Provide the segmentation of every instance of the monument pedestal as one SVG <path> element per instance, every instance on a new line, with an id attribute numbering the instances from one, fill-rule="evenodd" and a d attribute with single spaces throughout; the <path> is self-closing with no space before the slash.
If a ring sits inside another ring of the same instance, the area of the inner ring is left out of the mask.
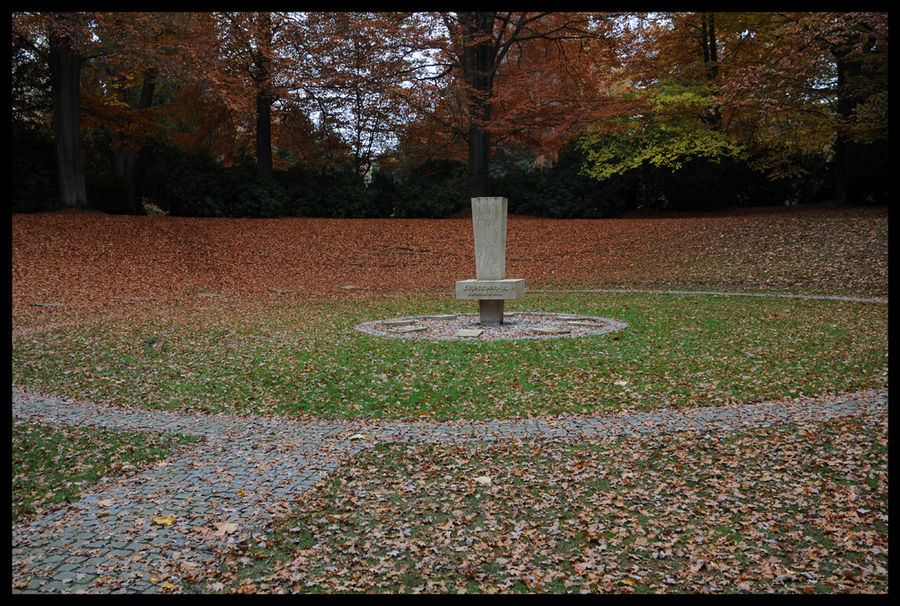
<path id="1" fill-rule="evenodd" d="M 476 268 L 476 280 L 459 280 L 456 284 L 456 299 L 475 299 L 479 300 L 480 323 L 487 325 L 499 325 L 503 323 L 504 300 L 522 298 L 525 294 L 524 279 L 505 279 L 505 265 L 507 226 L 507 199 L 500 197 L 481 197 L 472 199 L 473 232 L 474 236 Z"/>
<path id="2" fill-rule="evenodd" d="M 479 303 L 480 320 L 481 324 L 498 325 L 503 323 L 503 317 L 504 301 L 524 297 L 525 293 L 524 279 L 512 279 L 490 280 L 471 279 L 456 282 L 456 299 L 477 299 Z"/>
<path id="3" fill-rule="evenodd" d="M 479 300 L 479 306 L 480 324 L 485 325 L 501 325 L 503 322 L 504 300 Z"/>

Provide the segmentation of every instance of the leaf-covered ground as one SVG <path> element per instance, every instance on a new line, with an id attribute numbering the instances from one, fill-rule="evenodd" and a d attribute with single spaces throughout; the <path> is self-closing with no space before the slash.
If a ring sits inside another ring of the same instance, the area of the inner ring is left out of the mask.
<path id="1" fill-rule="evenodd" d="M 144 432 L 115 431 L 95 428 L 51 427 L 35 422 L 18 419 L 12 424 L 11 440 L 12 504 L 12 519 L 45 514 L 56 505 L 76 501 L 84 490 L 117 476 L 136 473 L 156 461 L 172 455 L 178 448 L 196 440 L 192 437 Z"/>
<path id="2" fill-rule="evenodd" d="M 756 209 L 728 214 L 584 221 L 510 217 L 507 276 L 525 278 L 530 293 L 513 308 L 618 317 L 631 325 L 623 332 L 595 338 L 511 343 L 435 343 L 376 339 L 351 329 L 358 321 L 472 309 L 453 299 L 453 283 L 475 275 L 470 220 L 193 219 L 70 213 L 12 215 L 12 381 L 25 387 L 94 400 L 205 410 L 341 417 L 499 417 L 721 404 L 887 386 L 887 306 L 882 304 L 768 298 L 534 292 L 554 288 L 670 287 L 674 289 L 888 295 L 887 209 Z M 300 591 L 887 592 L 887 524 L 886 419 L 874 419 L 754 430 L 732 435 L 688 435 L 573 444 L 556 442 L 381 448 L 360 457 L 301 501 L 276 534 L 244 545 L 225 562 L 227 571 L 200 591 Z M 117 435 L 20 425 L 13 456 L 25 466 L 14 473 L 13 506 L 49 502 L 47 494 L 71 481 L 42 475 L 53 463 L 74 477 L 84 460 L 100 476 L 123 451 Z"/>
<path id="3" fill-rule="evenodd" d="M 15 325 L 31 321 L 56 321 L 79 309 L 115 310 L 134 305 L 155 305 L 162 302 L 207 305 L 220 294 L 230 299 L 302 297 L 354 299 L 360 296 L 395 296 L 399 291 L 434 290 L 452 296 L 455 281 L 475 276 L 471 219 L 421 220 L 384 219 L 366 220 L 287 218 L 279 219 L 220 219 L 112 216 L 95 213 L 43 213 L 12 216 L 12 302 Z M 676 217 L 591 220 L 552 220 L 510 216 L 508 229 L 507 276 L 525 279 L 527 289 L 549 285 L 643 285 L 716 286 L 733 288 L 841 291 L 886 295 L 888 287 L 887 243 L 888 221 L 886 208 L 840 209 L 806 209 L 802 207 Z M 58 307 L 36 306 L 57 303 Z"/>
<path id="4" fill-rule="evenodd" d="M 712 404 L 881 386 L 887 383 L 886 305 L 776 299 L 598 294 L 529 294 L 509 309 L 559 311 L 617 317 L 631 327 L 609 338 L 518 343 L 411 343 L 370 338 L 351 329 L 357 322 L 421 313 L 472 311 L 472 303 L 453 299 L 454 281 L 473 275 L 471 220 L 201 219 L 111 216 L 94 213 L 47 213 L 12 217 L 14 380 L 23 386 L 98 400 L 217 410 L 362 417 L 434 417 L 532 415 L 690 404 Z M 528 288 L 655 285 L 675 288 L 875 294 L 887 293 L 887 214 L 884 208 L 836 209 L 762 209 L 717 215 L 578 221 L 510 217 L 507 274 L 525 278 Z"/>
<path id="5" fill-rule="evenodd" d="M 403 340 L 369 336 L 352 328 L 364 320 L 460 310 L 472 303 L 429 297 L 376 300 L 245 304 L 146 316 L 138 315 L 19 336 L 13 348 L 13 378 L 17 385 L 81 399 L 152 407 L 337 418 L 413 418 L 448 419 L 600 413 L 625 409 L 648 410 L 668 406 L 707 406 L 887 386 L 887 306 L 882 304 L 772 298 L 649 295 L 638 293 L 535 293 L 510 308 L 577 313 L 615 318 L 630 324 L 624 331 L 589 338 L 484 342 Z"/>
<path id="6" fill-rule="evenodd" d="M 194 590 L 246 592 L 555 593 L 580 592 L 839 593 L 887 592 L 888 516 L 887 420 L 843 420 L 740 431 L 732 434 L 690 434 L 578 442 L 515 442 L 454 446 L 385 446 L 364 454 L 298 501 L 297 510 L 270 535 L 250 542 L 224 562 L 218 574 Z"/>

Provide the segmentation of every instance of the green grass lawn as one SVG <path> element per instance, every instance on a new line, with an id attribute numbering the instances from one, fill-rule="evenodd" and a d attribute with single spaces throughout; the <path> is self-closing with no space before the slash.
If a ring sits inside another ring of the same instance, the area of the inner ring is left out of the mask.
<path id="1" fill-rule="evenodd" d="M 747 297 L 655 295 L 636 293 L 531 293 L 508 310 L 566 312 L 616 318 L 631 325 L 623 331 L 593 337 L 493 342 L 426 341 L 375 337 L 353 330 L 360 322 L 403 316 L 473 310 L 474 306 L 440 296 L 276 305 L 258 303 L 151 317 L 139 316 L 24 335 L 13 343 L 13 382 L 21 386 L 94 401 L 126 402 L 151 407 L 318 416 L 333 418 L 476 418 L 604 412 L 619 409 L 649 410 L 663 406 L 713 405 L 887 386 L 887 305 L 848 302 Z"/>

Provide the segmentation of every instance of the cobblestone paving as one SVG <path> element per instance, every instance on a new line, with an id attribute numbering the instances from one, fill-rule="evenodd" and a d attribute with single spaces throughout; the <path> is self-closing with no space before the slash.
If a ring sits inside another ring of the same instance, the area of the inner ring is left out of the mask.
<path id="1" fill-rule="evenodd" d="M 876 390 L 817 399 L 809 398 L 735 406 L 602 415 L 503 420 L 432 422 L 375 421 L 301 421 L 293 419 L 210 415 L 99 405 L 30 393 L 13 386 L 13 415 L 56 425 L 75 425 L 188 434 L 203 437 L 185 454 L 168 458 L 147 471 L 100 486 L 78 501 L 39 518 L 12 526 L 12 580 L 15 593 L 154 593 L 165 587 L 178 592 L 184 579 L 217 560 L 217 553 L 231 543 L 264 531 L 273 518 L 288 512 L 292 501 L 359 452 L 378 443 L 405 442 L 429 443 L 515 439 L 573 439 L 687 431 L 719 431 L 803 420 L 821 420 L 850 415 L 887 414 L 888 390 Z M 161 525 L 152 519 L 175 515 L 172 525 Z M 238 526 L 228 534 L 228 522 Z"/>

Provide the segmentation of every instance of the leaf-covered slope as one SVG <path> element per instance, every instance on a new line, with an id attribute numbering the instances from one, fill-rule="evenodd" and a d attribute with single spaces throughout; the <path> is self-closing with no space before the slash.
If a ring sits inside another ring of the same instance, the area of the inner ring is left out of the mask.
<path id="1" fill-rule="evenodd" d="M 199 295 L 224 295 L 228 297 L 279 297 L 289 290 L 308 296 L 333 298 L 426 289 L 452 291 L 456 280 L 475 277 L 471 219 L 423 220 L 383 219 L 364 220 L 291 218 L 273 219 L 219 219 L 117 216 L 94 213 L 44 213 L 12 216 L 12 298 L 14 319 L 46 314 L 47 310 L 121 307 L 123 299 L 151 299 L 163 302 L 196 301 Z M 609 285 L 694 285 L 750 288 L 888 293 L 886 208 L 794 210 L 773 209 L 727 214 L 603 220 L 551 220 L 511 216 L 508 230 L 507 277 L 524 278 L 528 288 L 554 284 Z M 57 309 L 39 304 L 62 303 Z"/>

